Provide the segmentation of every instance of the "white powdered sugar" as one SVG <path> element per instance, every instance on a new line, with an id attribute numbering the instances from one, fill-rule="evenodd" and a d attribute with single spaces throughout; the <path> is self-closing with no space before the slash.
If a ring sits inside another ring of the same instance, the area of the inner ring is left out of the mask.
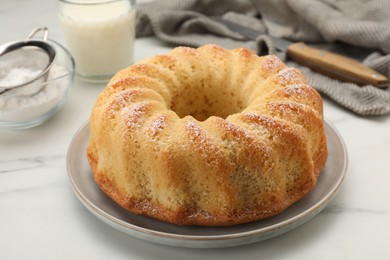
<path id="1" fill-rule="evenodd" d="M 289 84 L 300 84 L 305 83 L 305 81 L 302 74 L 301 75 L 300 71 L 294 68 L 286 68 L 279 72 L 277 76 L 278 82 L 284 86 L 288 85 Z"/>
<path id="2" fill-rule="evenodd" d="M 39 75 L 42 71 L 41 69 L 28 68 L 20 67 L 15 67 L 10 70 L 6 75 L 2 75 L 0 74 L 0 86 L 10 86 L 19 85 L 24 83 L 30 81 Z M 2 71 L 0 71 L 1 74 Z"/>
<path id="3" fill-rule="evenodd" d="M 68 71 L 62 66 L 53 65 L 50 71 L 47 82 L 40 91 L 32 95 L 28 93 L 11 95 L 0 94 L 0 120 L 13 122 L 20 121 L 27 121 L 35 118 L 47 112 L 56 106 L 63 97 L 66 92 L 68 81 L 66 80 L 52 80 L 68 73 Z M 0 80 L 0 86 L 10 86 L 19 84 L 25 82 L 33 77 L 38 73 L 36 69 L 22 68 L 15 67 L 10 69 L 8 74 L 3 76 Z"/>
<path id="4" fill-rule="evenodd" d="M 145 119 L 144 115 L 147 111 L 148 107 L 148 103 L 146 102 L 141 102 L 129 107 L 127 107 L 122 110 L 122 116 L 125 120 L 124 121 L 126 125 L 127 126 L 132 128 L 139 127 L 144 123 Z"/>
<path id="5" fill-rule="evenodd" d="M 151 122 L 150 127 L 151 134 L 152 136 L 156 136 L 167 124 L 166 117 L 167 119 L 167 116 L 163 114 L 164 115 L 161 115 L 157 118 Z"/>

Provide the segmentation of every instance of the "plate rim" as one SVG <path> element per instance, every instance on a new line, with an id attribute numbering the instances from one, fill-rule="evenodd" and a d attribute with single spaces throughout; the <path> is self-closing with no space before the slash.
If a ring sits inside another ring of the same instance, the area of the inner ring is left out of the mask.
<path id="1" fill-rule="evenodd" d="M 73 190 L 77 197 L 88 210 L 94 215 L 107 224 L 129 235 L 135 236 L 121 229 L 134 231 L 144 235 L 179 241 L 201 241 L 205 242 L 216 241 L 222 241 L 252 237 L 264 233 L 268 233 L 276 230 L 280 230 L 296 222 L 296 225 L 283 232 L 267 237 L 266 239 L 282 234 L 291 230 L 307 221 L 315 216 L 331 202 L 344 182 L 348 167 L 348 154 L 345 143 L 340 133 L 328 119 L 324 117 L 325 129 L 328 128 L 335 136 L 339 143 L 344 159 L 339 175 L 333 186 L 326 195 L 309 208 L 302 212 L 284 221 L 266 227 L 230 234 L 206 235 L 197 235 L 177 234 L 145 228 L 119 219 L 111 215 L 97 206 L 80 190 L 73 175 L 70 170 L 71 166 L 71 153 L 75 146 L 76 142 L 85 131 L 89 132 L 89 120 L 83 123 L 74 134 L 68 147 L 66 164 L 68 176 Z M 107 219 L 111 223 L 106 222 Z M 185 245 L 182 246 L 190 247 Z"/>

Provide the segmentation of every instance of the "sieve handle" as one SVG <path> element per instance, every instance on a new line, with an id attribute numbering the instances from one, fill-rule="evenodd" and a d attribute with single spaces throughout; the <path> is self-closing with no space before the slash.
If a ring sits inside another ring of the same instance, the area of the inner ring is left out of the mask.
<path id="1" fill-rule="evenodd" d="M 45 41 L 47 40 L 49 31 L 47 27 L 39 27 L 41 28 L 37 28 L 30 33 L 27 38 L 27 40 L 31 39 L 34 35 L 40 31 L 43 31 L 43 41 L 47 42 Z"/>

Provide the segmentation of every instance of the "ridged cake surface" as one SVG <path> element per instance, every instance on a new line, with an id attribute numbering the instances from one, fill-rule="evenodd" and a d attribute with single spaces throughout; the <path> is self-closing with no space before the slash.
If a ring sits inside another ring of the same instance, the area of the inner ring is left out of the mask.
<path id="1" fill-rule="evenodd" d="M 143 60 L 117 73 L 99 96 L 93 108 L 90 119 L 90 142 L 86 152 L 97 184 L 108 196 L 130 212 L 181 225 L 225 226 L 259 220 L 279 213 L 307 194 L 315 187 L 317 179 L 326 162 L 327 152 L 321 97 L 306 81 L 302 73 L 294 68 L 289 68 L 275 56 L 258 56 L 246 49 L 228 50 L 215 45 L 206 45 L 199 48 L 178 47 L 168 53 Z"/>

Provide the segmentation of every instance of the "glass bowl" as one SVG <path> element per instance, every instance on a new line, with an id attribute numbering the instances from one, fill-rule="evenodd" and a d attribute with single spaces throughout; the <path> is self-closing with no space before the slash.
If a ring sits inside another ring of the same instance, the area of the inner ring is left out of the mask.
<path id="1" fill-rule="evenodd" d="M 14 93 L 11 91 L 0 94 L 0 128 L 21 129 L 30 128 L 42 124 L 54 115 L 64 105 L 70 88 L 73 82 L 75 74 L 75 63 L 73 57 L 60 43 L 50 39 L 46 41 L 56 50 L 56 55 L 46 80 L 44 80 L 31 86 L 30 88 L 39 89 L 38 93 L 35 91 L 31 92 L 27 91 L 23 93 Z"/>

